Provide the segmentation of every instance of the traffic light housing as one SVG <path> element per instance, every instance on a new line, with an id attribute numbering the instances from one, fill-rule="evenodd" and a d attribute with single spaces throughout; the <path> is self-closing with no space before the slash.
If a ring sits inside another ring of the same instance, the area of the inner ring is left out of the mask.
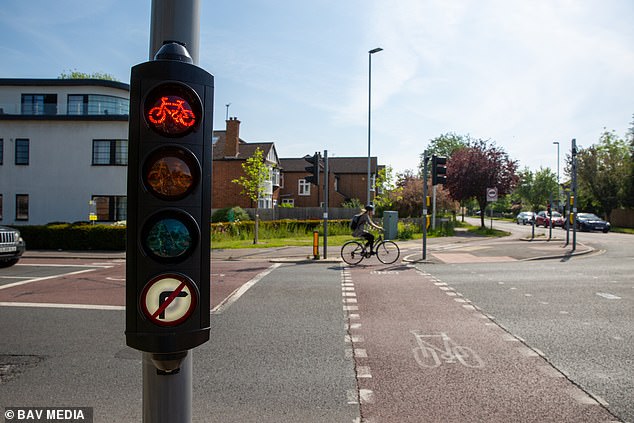
<path id="1" fill-rule="evenodd" d="M 305 160 L 312 165 L 305 167 L 305 170 L 311 174 L 305 177 L 305 181 L 315 185 L 319 186 L 320 180 L 319 173 L 320 175 L 320 167 L 321 157 L 320 153 L 316 152 L 312 157 L 308 155 L 304 157 L 304 161 Z"/>
<path id="2" fill-rule="evenodd" d="M 447 161 L 446 157 L 442 157 L 434 155 L 432 157 L 432 185 L 445 184 L 447 179 L 447 169 L 446 165 Z"/>
<path id="3" fill-rule="evenodd" d="M 134 66 L 131 71 L 129 141 L 126 267 L 126 341 L 128 346 L 151 353 L 165 354 L 182 353 L 209 340 L 210 322 L 210 232 L 213 102 L 214 80 L 212 75 L 193 64 L 185 47 L 176 43 L 166 43 L 159 51 L 154 60 Z"/>

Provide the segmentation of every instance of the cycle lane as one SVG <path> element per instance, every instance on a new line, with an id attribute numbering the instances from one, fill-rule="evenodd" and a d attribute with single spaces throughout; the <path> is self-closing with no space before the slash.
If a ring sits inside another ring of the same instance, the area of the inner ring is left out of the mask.
<path id="1" fill-rule="evenodd" d="M 362 421 L 367 423 L 400 422 L 500 422 L 514 421 L 531 422 L 558 421 L 593 422 L 612 422 L 619 421 L 597 402 L 550 365 L 544 357 L 501 328 L 467 299 L 433 276 L 408 266 L 370 266 L 347 267 L 343 284 L 344 302 L 349 314 L 349 339 L 354 357 L 361 402 Z"/>

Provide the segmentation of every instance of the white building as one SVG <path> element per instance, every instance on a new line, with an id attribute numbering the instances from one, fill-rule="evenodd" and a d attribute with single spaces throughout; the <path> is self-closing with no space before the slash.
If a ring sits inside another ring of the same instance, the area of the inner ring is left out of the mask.
<path id="1" fill-rule="evenodd" d="M 49 222 L 89 221 L 91 212 L 99 222 L 110 222 L 126 219 L 126 183 L 128 151 L 129 84 L 111 81 L 87 79 L 0 79 L 0 224 L 45 224 Z"/>

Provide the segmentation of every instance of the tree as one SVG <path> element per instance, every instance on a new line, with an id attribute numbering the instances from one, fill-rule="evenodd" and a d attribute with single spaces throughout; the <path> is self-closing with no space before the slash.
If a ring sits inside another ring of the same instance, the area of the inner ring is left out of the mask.
<path id="1" fill-rule="evenodd" d="M 557 197 L 558 189 L 557 178 L 555 173 L 549 168 L 542 168 L 534 174 L 530 169 L 526 168 L 518 174 L 519 180 L 514 192 L 518 196 L 529 205 L 531 211 L 537 212 L 544 208 L 551 196 Z"/>
<path id="2" fill-rule="evenodd" d="M 427 150 L 428 156 L 434 155 L 450 158 L 454 151 L 467 146 L 471 140 L 469 135 L 464 136 L 453 133 L 446 133 L 431 140 L 426 150 Z M 420 172 L 422 175 L 424 162 L 424 152 L 422 155 L 421 153 Z"/>
<path id="3" fill-rule="evenodd" d="M 584 149 L 580 149 L 577 156 L 577 179 L 579 188 L 592 198 L 592 204 L 599 207 L 605 215 L 609 221 L 612 210 L 625 203 L 628 195 L 628 177 L 631 171 L 631 159 L 630 148 L 626 142 L 618 137 L 615 132 L 606 130 L 600 137 L 599 143 Z"/>
<path id="4" fill-rule="evenodd" d="M 518 179 L 516 173 L 518 162 L 510 160 L 507 153 L 493 143 L 482 140 L 471 140 L 468 145 L 453 152 L 447 163 L 447 182 L 445 186 L 454 200 L 462 202 L 473 198 L 477 200 L 481 210 L 485 210 L 487 204 L 486 189 L 492 187 L 497 187 L 499 197 L 507 195 L 514 189 Z M 484 213 L 481 213 L 481 226 L 485 228 Z"/>
<path id="5" fill-rule="evenodd" d="M 394 191 L 393 199 L 395 207 L 398 210 L 399 216 L 408 217 L 420 216 L 422 214 L 423 198 L 423 180 L 411 170 L 407 170 L 402 173 L 397 174 L 396 187 Z"/>
<path id="6" fill-rule="evenodd" d="M 395 188 L 393 172 L 393 168 L 389 166 L 378 169 L 377 179 L 376 177 L 377 194 L 374 201 L 377 211 L 377 213 L 386 210 L 390 210 L 395 207 L 394 200 L 392 193 Z"/>
<path id="7" fill-rule="evenodd" d="M 241 194 L 247 196 L 255 206 L 255 225 L 254 244 L 257 244 L 258 240 L 259 218 L 258 214 L 259 206 L 258 200 L 262 197 L 265 192 L 265 183 L 268 179 L 269 175 L 269 169 L 263 159 L 264 153 L 260 148 L 256 148 L 255 152 L 242 164 L 242 168 L 245 175 L 231 181 L 243 187 L 242 188 Z"/>
<path id="8" fill-rule="evenodd" d="M 105 73 L 98 72 L 94 72 L 91 74 L 80 72 L 76 70 L 62 72 L 57 79 L 96 79 L 114 81 L 118 81 L 113 75 Z"/>

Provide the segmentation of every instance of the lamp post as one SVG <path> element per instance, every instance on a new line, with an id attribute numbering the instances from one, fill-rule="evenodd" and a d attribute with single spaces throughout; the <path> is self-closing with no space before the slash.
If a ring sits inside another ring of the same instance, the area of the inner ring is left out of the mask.
<path id="1" fill-rule="evenodd" d="M 560 211 L 559 208 L 560 198 L 561 200 L 560 191 L 560 176 L 559 172 L 560 158 L 559 151 L 560 153 L 560 144 L 557 140 L 552 143 L 557 145 L 557 183 L 558 187 L 557 198 L 557 210 Z"/>
<path id="2" fill-rule="evenodd" d="M 371 67 L 372 60 L 371 62 L 372 55 L 379 52 L 383 50 L 382 48 L 376 48 L 368 51 L 369 57 L 369 79 L 368 102 L 368 152 L 367 175 L 367 200 L 366 204 L 371 204 L 371 73 L 372 65 Z"/>

